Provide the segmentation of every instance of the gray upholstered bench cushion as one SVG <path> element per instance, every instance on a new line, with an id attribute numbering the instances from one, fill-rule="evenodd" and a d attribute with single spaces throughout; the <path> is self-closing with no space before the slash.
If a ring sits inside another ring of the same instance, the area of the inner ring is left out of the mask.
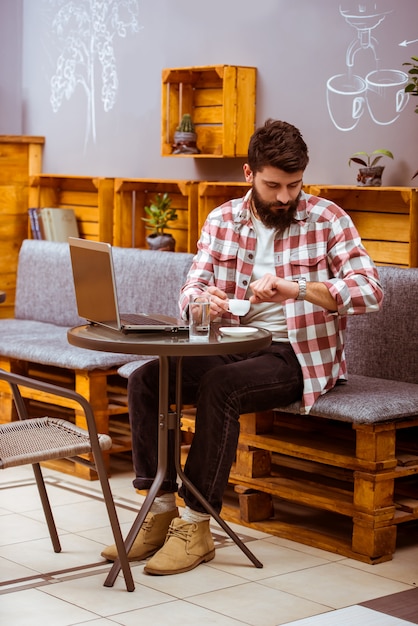
<path id="1" fill-rule="evenodd" d="M 310 415 L 325 418 L 361 424 L 366 424 L 382 422 L 418 416 L 418 385 L 416 384 L 358 375 L 351 375 L 348 381 L 337 385 L 331 390 L 318 399 L 311 410 Z M 299 413 L 298 402 L 286 407 L 277 408 L 282 412 Z"/>
<path id="2" fill-rule="evenodd" d="M 67 327 L 58 326 L 42 322 L 28 320 L 2 319 L 0 326 L 0 354 L 6 357 L 70 369 L 79 369 L 90 370 L 117 367 L 128 361 L 138 360 L 138 355 L 133 355 L 104 352 L 78 348 L 69 344 L 67 338 Z"/>
<path id="3" fill-rule="evenodd" d="M 418 416 L 418 385 L 414 384 L 356 375 L 351 375 L 349 381 L 339 384 L 316 401 L 310 413 L 313 416 L 355 423 L 376 423 Z M 117 370 L 120 375 L 127 378 L 133 372 L 150 359 L 144 359 L 144 361 L 135 361 L 124 365 Z M 300 406 L 298 402 L 291 405 L 277 408 L 278 411 L 289 413 L 299 413 Z"/>
<path id="4" fill-rule="evenodd" d="M 121 377 L 128 378 L 136 370 L 141 367 L 146 363 L 158 357 L 144 356 L 141 358 L 136 357 L 136 360 L 125 364 L 118 368 L 118 373 Z"/>
<path id="5" fill-rule="evenodd" d="M 378 268 L 385 296 L 382 309 L 378 312 L 365 315 L 349 316 L 347 321 L 346 348 L 348 371 L 348 381 L 335 387 L 317 400 L 309 415 L 349 422 L 369 424 L 406 418 L 418 415 L 418 289 L 418 268 L 405 269 L 387 266 Z M 281 407 L 277 410 L 290 413 L 300 413 L 300 403 L 295 403 L 287 407 Z"/>
<path id="6" fill-rule="evenodd" d="M 69 248 L 69 244 L 34 240 L 24 240 L 19 255 L 15 309 L 15 319 L 34 320 L 69 327 L 84 323 L 83 319 L 78 316 L 73 281 Z M 185 280 L 193 258 L 193 254 L 185 253 L 168 254 L 164 252 L 114 247 L 112 251 L 114 261 L 116 282 L 120 311 L 125 312 L 133 312 L 158 313 L 175 317 L 179 315 L 178 301 L 180 289 Z"/>
<path id="7" fill-rule="evenodd" d="M 64 327 L 70 327 L 86 322 L 77 315 L 76 303 L 71 265 L 69 247 L 67 243 L 33 240 L 25 240 L 22 244 L 19 254 L 17 277 L 15 308 L 15 319 L 31 320 L 53 324 Z"/>

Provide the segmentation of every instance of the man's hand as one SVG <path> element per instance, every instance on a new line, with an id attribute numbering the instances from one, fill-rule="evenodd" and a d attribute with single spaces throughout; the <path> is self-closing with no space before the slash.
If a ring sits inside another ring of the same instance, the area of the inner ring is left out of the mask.
<path id="1" fill-rule="evenodd" d="M 210 313 L 211 320 L 217 318 L 215 317 L 221 316 L 224 312 L 228 310 L 228 299 L 226 293 L 218 288 L 214 286 L 209 286 L 206 291 L 211 296 Z"/>
<path id="2" fill-rule="evenodd" d="M 298 295 L 299 291 L 299 287 L 297 283 L 280 278 L 271 274 L 266 274 L 265 276 L 251 283 L 250 286 L 253 294 L 250 298 L 250 302 L 254 303 L 267 302 L 278 302 L 280 303 L 287 299 L 295 299 Z"/>
<path id="3" fill-rule="evenodd" d="M 299 287 L 298 282 L 280 278 L 271 274 L 267 274 L 249 285 L 253 293 L 249 301 L 253 303 L 268 302 L 282 302 L 288 299 L 296 299 L 299 293 Z M 337 311 L 338 307 L 336 301 L 324 283 L 307 281 L 307 292 L 304 299 L 329 311 Z"/>

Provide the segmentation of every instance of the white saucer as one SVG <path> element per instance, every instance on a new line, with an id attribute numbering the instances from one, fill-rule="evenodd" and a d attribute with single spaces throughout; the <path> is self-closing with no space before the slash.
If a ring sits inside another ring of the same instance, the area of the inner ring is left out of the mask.
<path id="1" fill-rule="evenodd" d="M 220 327 L 219 332 L 224 335 L 233 336 L 245 336 L 257 333 L 259 329 L 254 327 L 246 326 L 229 326 L 225 327 Z"/>

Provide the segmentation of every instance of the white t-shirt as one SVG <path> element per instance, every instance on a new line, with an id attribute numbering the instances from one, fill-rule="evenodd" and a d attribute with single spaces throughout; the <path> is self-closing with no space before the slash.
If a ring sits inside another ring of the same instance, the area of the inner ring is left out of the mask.
<path id="1" fill-rule="evenodd" d="M 241 318 L 243 324 L 267 329 L 272 333 L 273 341 L 288 341 L 287 325 L 283 310 L 283 306 L 279 303 L 271 302 L 264 302 L 266 303 L 252 304 L 249 313 Z M 257 242 L 254 265 L 251 280 L 251 282 L 263 277 L 267 273 L 276 275 L 274 260 L 274 243 L 275 233 L 274 229 L 266 228 L 261 221 L 257 219 L 253 215 L 253 223 L 257 238 Z M 245 298 L 249 298 L 252 294 L 251 289 L 249 287 Z"/>

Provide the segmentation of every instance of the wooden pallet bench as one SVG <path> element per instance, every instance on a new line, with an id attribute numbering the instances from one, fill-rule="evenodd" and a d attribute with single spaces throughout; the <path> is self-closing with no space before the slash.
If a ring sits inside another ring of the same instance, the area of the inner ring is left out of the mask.
<path id="1" fill-rule="evenodd" d="M 118 368 L 131 360 L 139 361 L 140 356 L 87 350 L 68 345 L 67 329 L 85 322 L 77 314 L 68 244 L 36 240 L 24 240 L 19 255 L 16 293 L 15 314 L 13 318 L 0 319 L 0 368 L 70 387 L 85 396 L 92 405 L 99 432 L 114 435 L 112 453 L 131 449 L 130 432 L 118 422 L 118 417 L 127 414 L 127 407 L 113 391 L 117 388 Z M 166 315 L 178 317 L 178 294 L 191 263 L 192 255 L 184 253 L 174 254 L 130 248 L 113 248 L 118 297 L 121 308 L 126 311 L 151 313 L 157 311 Z M 76 424 L 84 428 L 84 418 L 71 403 L 63 400 L 61 406 L 51 406 L 51 399 L 45 394 L 28 390 L 24 397 L 32 403 L 32 412 L 47 405 L 62 417 L 73 411 Z M 5 422 L 13 419 L 10 393 L 6 386 L 0 389 L 0 421 Z M 87 468 L 74 464 L 69 468 L 60 463 L 60 469 L 70 472 L 74 470 L 86 478 L 95 478 Z"/>

